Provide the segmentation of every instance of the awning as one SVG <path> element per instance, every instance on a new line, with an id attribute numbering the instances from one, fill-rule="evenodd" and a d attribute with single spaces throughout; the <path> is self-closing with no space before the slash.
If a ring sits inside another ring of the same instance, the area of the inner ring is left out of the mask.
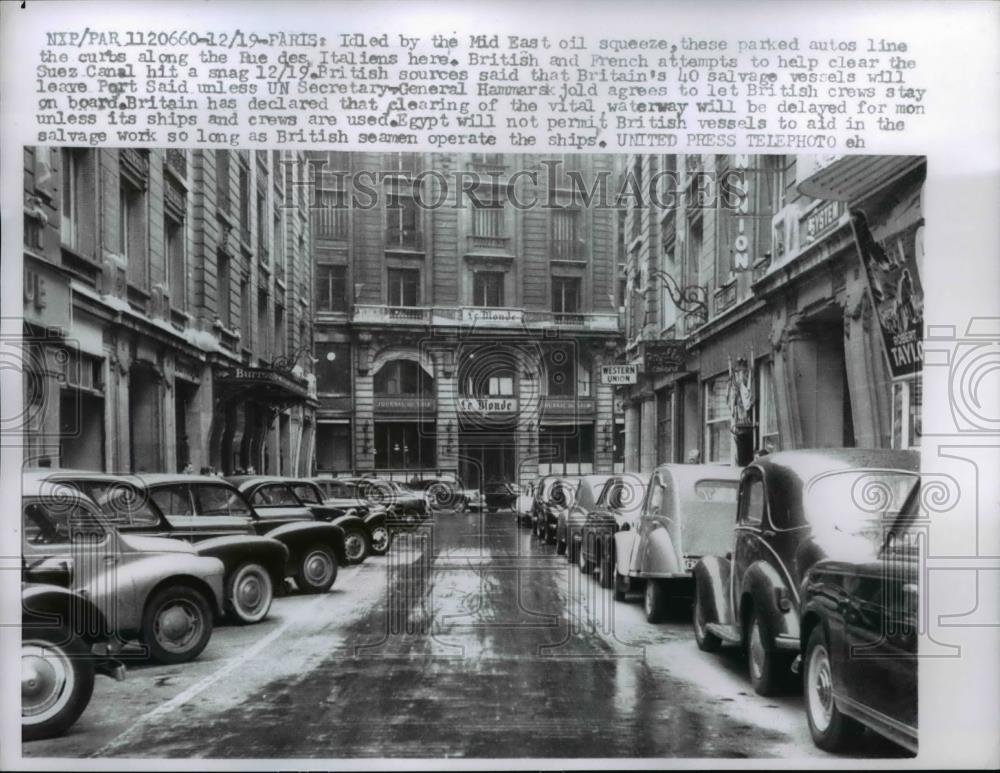
<path id="1" fill-rule="evenodd" d="M 309 402 L 309 391 L 306 383 L 274 368 L 262 367 L 238 366 L 217 371 L 214 378 L 215 384 L 225 399 L 255 400 L 260 402 L 280 405 L 290 403 Z"/>
<path id="2" fill-rule="evenodd" d="M 818 163 L 815 169 L 798 184 L 798 190 L 803 195 L 820 199 L 843 201 L 853 204 L 862 197 L 871 195 L 891 184 L 907 173 L 917 168 L 926 159 L 922 156 L 884 156 L 842 155 L 823 158 Z"/>

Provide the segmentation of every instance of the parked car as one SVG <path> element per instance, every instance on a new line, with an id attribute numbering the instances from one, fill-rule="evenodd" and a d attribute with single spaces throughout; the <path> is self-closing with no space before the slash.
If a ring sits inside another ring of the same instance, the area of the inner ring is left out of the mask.
<path id="1" fill-rule="evenodd" d="M 616 567 L 618 555 L 627 555 L 639 523 L 639 518 L 648 483 L 648 477 L 633 473 L 623 473 L 609 477 L 592 508 L 585 519 L 578 540 L 570 544 L 570 560 L 577 563 L 584 574 L 596 568 L 602 587 L 614 586 L 616 600 L 624 601 L 628 586 Z"/>
<path id="2" fill-rule="evenodd" d="M 69 729 L 85 711 L 92 695 L 96 673 L 122 681 L 125 677 L 125 666 L 111 655 L 120 644 L 100 609 L 88 598 L 66 588 L 46 584 L 24 583 L 21 589 L 22 618 L 21 665 L 21 711 L 22 741 L 29 741 L 55 737 Z"/>
<path id="3" fill-rule="evenodd" d="M 536 536 L 547 543 L 554 545 L 557 541 L 558 520 L 561 513 L 571 507 L 580 480 L 575 477 L 564 477 L 558 476 L 546 481 L 536 517 Z"/>
<path id="4" fill-rule="evenodd" d="M 847 751 L 865 726 L 916 754 L 918 750 L 917 637 L 919 618 L 919 546 L 918 541 L 919 483 L 901 506 L 898 518 L 873 540 L 869 534 L 841 536 L 837 558 L 820 559 L 808 569 L 802 582 L 800 644 L 803 654 L 804 703 L 811 736 L 818 747 L 831 752 Z"/>
<path id="5" fill-rule="evenodd" d="M 403 486 L 395 481 L 373 476 L 367 477 L 350 477 L 336 478 L 335 480 L 354 487 L 354 496 L 362 501 L 385 507 L 388 526 L 402 528 L 415 526 L 425 520 L 429 515 L 429 508 L 424 494 Z"/>
<path id="6" fill-rule="evenodd" d="M 515 514 L 517 522 L 519 526 L 530 526 L 531 522 L 531 517 L 534 498 L 535 482 L 520 483 L 515 510 Z"/>
<path id="7" fill-rule="evenodd" d="M 703 557 L 695 568 L 694 629 L 699 648 L 712 652 L 724 644 L 738 645 L 747 650 L 751 683 L 760 695 L 775 693 L 802 647 L 800 619 L 803 583 L 810 568 L 822 559 L 837 560 L 846 545 L 869 532 L 881 530 L 880 518 L 895 517 L 918 481 L 919 457 L 918 452 L 868 449 L 825 449 L 781 452 L 759 458 L 745 468 L 740 479 L 735 527 L 729 554 Z"/>
<path id="8" fill-rule="evenodd" d="M 287 547 L 277 540 L 253 534 L 232 532 L 231 524 L 215 523 L 220 529 L 214 530 L 206 525 L 199 529 L 191 528 L 191 524 L 172 524 L 138 479 L 98 472 L 59 470 L 45 475 L 48 480 L 71 486 L 92 498 L 120 532 L 193 541 L 196 554 L 220 559 L 224 567 L 224 595 L 226 612 L 234 621 L 243 624 L 255 623 L 267 618 L 277 588 L 282 587 L 289 555 Z"/>
<path id="9" fill-rule="evenodd" d="M 326 478 L 316 478 L 309 481 L 317 487 L 320 493 L 321 504 L 339 509 L 346 514 L 354 514 L 362 519 L 369 536 L 370 552 L 375 555 L 385 555 L 390 548 L 391 536 L 386 522 L 387 508 L 381 504 L 363 501 L 356 496 L 356 487 L 340 479 Z M 309 505 L 316 503 L 308 487 L 294 484 L 293 489 L 300 498 Z"/>
<path id="10" fill-rule="evenodd" d="M 345 511 L 338 507 L 323 504 L 321 491 L 313 483 L 299 479 L 270 476 L 234 476 L 225 478 L 243 494 L 265 522 L 283 522 L 317 520 L 332 524 L 341 529 L 343 533 L 344 556 L 347 563 L 353 564 L 362 562 L 370 552 L 370 533 L 363 519 L 353 511 Z"/>
<path id="11" fill-rule="evenodd" d="M 567 554 L 569 563 L 576 563 L 578 559 L 581 532 L 588 515 L 594 508 L 603 488 L 611 476 L 607 475 L 586 475 L 580 477 L 569 507 L 560 508 L 557 513 L 556 542 L 558 554 Z"/>
<path id="12" fill-rule="evenodd" d="M 531 528 L 533 533 L 537 538 L 539 531 L 539 520 L 542 507 L 550 485 L 558 476 L 554 475 L 542 475 L 535 483 L 530 515 L 528 524 Z"/>
<path id="13" fill-rule="evenodd" d="M 455 475 L 448 473 L 443 473 L 433 477 L 414 477 L 407 484 L 411 490 L 423 492 L 428 508 L 435 510 L 448 510 L 461 513 L 469 509 L 481 509 L 484 505 L 484 500 L 479 489 L 469 488 Z"/>
<path id="14" fill-rule="evenodd" d="M 486 483 L 483 495 L 486 509 L 491 513 L 497 512 L 499 510 L 506 510 L 510 509 L 515 505 L 518 498 L 518 491 L 513 485 L 505 481 L 499 480 Z"/>
<path id="15" fill-rule="evenodd" d="M 151 659 L 170 665 L 195 659 L 211 639 L 214 615 L 223 613 L 223 565 L 219 559 L 198 555 L 188 543 L 179 540 L 121 533 L 111 526 L 93 501 L 75 488 L 46 480 L 43 476 L 27 473 L 22 478 L 22 545 L 23 579 L 28 582 L 56 585 L 87 597 L 105 621 L 112 622 L 115 634 L 124 641 L 137 640 L 147 647 Z"/>
<path id="16" fill-rule="evenodd" d="M 702 556 L 724 554 L 731 546 L 740 474 L 740 468 L 719 465 L 665 464 L 657 468 L 651 476 L 636 530 L 629 530 L 616 537 L 614 563 L 609 570 L 620 576 L 621 593 L 642 588 L 645 615 L 649 622 L 660 622 L 665 618 L 671 601 L 679 597 L 690 598 L 693 594 L 693 567 Z"/>
<path id="17" fill-rule="evenodd" d="M 265 535 L 282 543 L 288 549 L 288 560 L 283 575 L 294 579 L 299 590 L 309 593 L 325 593 L 335 582 L 340 564 L 346 562 L 343 531 L 335 525 L 315 521 L 309 509 L 256 508 L 229 482 L 217 477 L 180 474 L 139 474 L 130 479 L 140 482 L 149 496 L 179 532 L 193 535 L 222 536 L 236 534 L 252 534 Z"/>

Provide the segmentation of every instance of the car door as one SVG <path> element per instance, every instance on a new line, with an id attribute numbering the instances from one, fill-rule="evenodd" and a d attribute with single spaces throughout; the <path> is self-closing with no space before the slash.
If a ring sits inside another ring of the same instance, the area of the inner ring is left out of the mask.
<path id="1" fill-rule="evenodd" d="M 83 502 L 61 502 L 51 498 L 25 498 L 22 507 L 22 554 L 24 579 L 32 582 L 47 583 L 73 589 L 92 585 L 98 576 L 109 571 L 118 560 L 117 544 L 112 531 L 104 526 Z"/>
<path id="2" fill-rule="evenodd" d="M 630 560 L 630 565 L 634 565 L 640 574 L 650 571 L 650 543 L 654 531 L 662 526 L 661 518 L 667 491 L 664 477 L 657 471 L 651 479 L 639 523 L 639 536 L 633 547 L 633 556 Z"/>
<path id="3" fill-rule="evenodd" d="M 312 512 L 301 502 L 288 485 L 279 482 L 262 484 L 254 490 L 249 499 L 259 519 L 259 527 L 266 531 L 289 522 L 313 519 Z"/>
<path id="4" fill-rule="evenodd" d="M 913 728 L 917 727 L 917 664 L 916 657 L 919 614 L 918 584 L 919 532 L 911 527 L 911 517 L 903 515 L 888 535 L 876 560 L 857 565 L 855 571 L 844 577 L 844 594 L 841 604 L 846 642 L 845 663 L 845 682 L 849 687 L 850 697 L 872 710 Z"/>
<path id="5" fill-rule="evenodd" d="M 766 492 L 763 477 L 759 470 L 751 467 L 745 471 L 741 480 L 731 563 L 730 598 L 734 614 L 738 615 L 742 579 L 748 567 L 761 558 L 765 550 L 762 543 L 764 526 L 766 515 Z"/>

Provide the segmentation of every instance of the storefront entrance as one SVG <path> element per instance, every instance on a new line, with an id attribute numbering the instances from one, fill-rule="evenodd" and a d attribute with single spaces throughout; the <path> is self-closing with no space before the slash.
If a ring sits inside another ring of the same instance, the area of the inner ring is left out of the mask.
<path id="1" fill-rule="evenodd" d="M 498 479 L 513 482 L 517 480 L 517 448 L 516 436 L 513 431 L 502 431 L 486 433 L 470 431 L 460 434 L 459 453 L 459 476 L 466 486 L 482 489 L 485 483 Z"/>

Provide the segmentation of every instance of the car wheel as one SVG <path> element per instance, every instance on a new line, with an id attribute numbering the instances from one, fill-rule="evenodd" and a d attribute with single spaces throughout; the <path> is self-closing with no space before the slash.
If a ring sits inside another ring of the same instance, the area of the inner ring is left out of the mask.
<path id="1" fill-rule="evenodd" d="M 237 623 L 248 624 L 259 622 L 267 616 L 273 600 L 274 590 L 271 577 L 264 567 L 257 563 L 247 562 L 238 567 L 227 580 L 226 595 L 227 604 L 232 617 Z"/>
<path id="2" fill-rule="evenodd" d="M 721 648 L 722 643 L 720 638 L 706 629 L 706 616 L 703 599 L 703 594 L 696 583 L 693 614 L 693 626 L 697 645 L 700 650 L 707 652 L 716 652 Z"/>
<path id="3" fill-rule="evenodd" d="M 362 529 L 358 529 L 353 528 L 345 531 L 344 540 L 345 553 L 348 564 L 357 564 L 363 562 L 370 551 L 370 541 L 367 533 Z"/>
<path id="4" fill-rule="evenodd" d="M 665 584 L 662 580 L 652 579 L 647 579 L 645 584 L 644 595 L 644 610 L 647 621 L 651 623 L 658 623 L 663 621 L 666 616 L 668 597 Z"/>
<path id="5" fill-rule="evenodd" d="M 176 664 L 191 661 L 199 655 L 208 643 L 212 633 L 212 611 L 208 601 L 201 592 L 186 586 L 171 586 L 160 589 L 147 602 L 143 617 L 141 634 L 142 642 L 148 647 L 152 659 L 162 664 Z"/>
<path id="6" fill-rule="evenodd" d="M 29 741 L 55 737 L 62 734 L 72 726 L 87 707 L 94 688 L 95 669 L 86 643 L 67 629 L 57 628 L 44 631 L 25 631 L 22 636 L 21 655 L 21 681 L 22 741 Z"/>
<path id="7" fill-rule="evenodd" d="M 755 691 L 762 696 L 770 696 L 778 692 L 782 673 L 783 660 L 771 647 L 770 643 L 771 639 L 765 624 L 760 618 L 755 611 L 751 611 L 747 629 L 747 654 L 751 683 Z"/>
<path id="8" fill-rule="evenodd" d="M 333 585 L 338 573 L 338 566 L 336 557 L 332 550 L 324 545 L 313 545 L 303 551 L 295 577 L 299 589 L 307 593 L 324 593 Z"/>
<path id="9" fill-rule="evenodd" d="M 377 526 L 372 530 L 371 537 L 371 552 L 375 555 L 385 555 L 389 550 L 391 543 L 391 539 L 388 527 L 383 526 Z"/>
<path id="10" fill-rule="evenodd" d="M 827 638 L 823 626 L 817 625 L 811 632 L 807 643 L 804 660 L 804 676 L 805 706 L 811 736 L 817 747 L 829 752 L 840 752 L 849 749 L 863 729 L 857 721 L 842 714 L 838 709 L 833 697 L 833 673 Z"/>

